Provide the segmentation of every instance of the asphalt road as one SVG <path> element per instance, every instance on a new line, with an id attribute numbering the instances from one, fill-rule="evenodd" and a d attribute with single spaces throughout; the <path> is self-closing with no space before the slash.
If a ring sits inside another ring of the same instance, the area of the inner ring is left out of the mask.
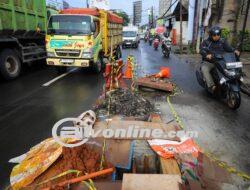
<path id="1" fill-rule="evenodd" d="M 20 155 L 28 151 L 33 146 L 45 139 L 51 136 L 51 130 L 54 123 L 63 118 L 79 115 L 86 110 L 90 110 L 101 92 L 103 82 L 101 74 L 98 76 L 87 70 L 77 70 L 58 80 L 48 86 L 42 86 L 57 77 L 58 77 L 57 72 L 52 68 L 47 67 L 40 64 L 40 65 L 25 69 L 25 71 L 21 77 L 16 80 L 10 82 L 0 81 L 0 150 L 1 154 L 0 163 L 0 190 L 9 183 L 9 175 L 14 164 L 7 163 L 9 159 Z"/>
<path id="2" fill-rule="evenodd" d="M 87 70 L 78 69 L 55 81 L 53 80 L 58 76 L 54 69 L 40 64 L 26 69 L 22 76 L 16 80 L 8 82 L 1 80 L 0 83 L 0 151 L 1 155 L 0 164 L 0 189 L 9 184 L 9 175 L 13 165 L 8 163 L 8 160 L 27 152 L 30 148 L 46 138 L 51 137 L 51 129 L 54 123 L 60 119 L 72 116 L 77 116 L 86 110 L 91 109 L 101 92 L 103 81 L 101 74 L 98 76 Z M 250 100 L 245 96 L 242 97 L 242 105 L 240 109 L 236 111 L 230 111 L 223 102 L 208 97 L 197 83 L 194 75 L 195 65 L 173 55 L 169 59 L 163 58 L 160 51 L 154 51 L 153 48 L 142 42 L 138 49 L 127 49 L 123 50 L 123 55 L 124 59 L 128 54 L 133 54 L 140 66 L 140 75 L 158 72 L 161 66 L 170 66 L 172 74 L 172 79 L 178 86 L 183 91 L 182 94 L 172 98 L 172 102 L 176 110 L 182 119 L 185 126 L 189 129 L 196 129 L 199 133 L 198 141 L 202 146 L 239 169 L 244 171 L 250 173 L 249 151 L 250 138 L 250 134 L 248 130 L 250 125 Z M 172 116 L 166 103 L 162 103 L 160 107 L 166 120 L 171 120 Z M 164 102 L 164 99 L 158 100 Z"/>

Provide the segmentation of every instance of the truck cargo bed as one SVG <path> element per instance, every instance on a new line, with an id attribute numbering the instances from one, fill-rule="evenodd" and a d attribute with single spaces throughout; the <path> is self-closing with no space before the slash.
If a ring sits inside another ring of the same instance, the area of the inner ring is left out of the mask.
<path id="1" fill-rule="evenodd" d="M 2 36 L 6 36 L 10 35 L 28 37 L 29 35 L 32 36 L 37 35 L 36 30 L 40 30 L 41 33 L 45 33 L 46 29 L 46 19 L 47 21 L 46 12 L 46 0 L 1 0 L 0 3 L 0 35 Z"/>

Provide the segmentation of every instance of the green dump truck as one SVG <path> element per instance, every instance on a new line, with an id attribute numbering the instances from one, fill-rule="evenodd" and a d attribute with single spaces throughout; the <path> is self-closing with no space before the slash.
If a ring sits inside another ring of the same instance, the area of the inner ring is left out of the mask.
<path id="1" fill-rule="evenodd" d="M 24 63 L 29 63 L 46 58 L 45 41 L 45 36 L 47 16 L 46 4 L 46 0 L 1 0 L 0 3 L 0 73 L 5 79 L 9 80 L 18 77 L 21 71 L 21 68 Z"/>

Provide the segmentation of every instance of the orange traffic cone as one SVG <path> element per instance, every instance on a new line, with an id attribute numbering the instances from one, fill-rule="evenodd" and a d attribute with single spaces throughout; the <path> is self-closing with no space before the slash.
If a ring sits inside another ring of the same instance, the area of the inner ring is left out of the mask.
<path id="1" fill-rule="evenodd" d="M 132 65 L 131 60 L 129 57 L 127 60 L 127 64 L 126 69 L 124 75 L 124 77 L 122 78 L 128 79 L 132 79 Z"/>
<path id="2" fill-rule="evenodd" d="M 162 67 L 160 72 L 154 76 L 157 78 L 170 78 L 170 68 L 168 67 Z"/>

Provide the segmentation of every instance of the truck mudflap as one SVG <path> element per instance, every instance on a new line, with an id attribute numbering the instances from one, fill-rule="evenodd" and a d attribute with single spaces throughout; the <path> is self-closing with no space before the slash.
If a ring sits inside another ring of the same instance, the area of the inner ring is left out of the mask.
<path id="1" fill-rule="evenodd" d="M 91 65 L 91 60 L 82 59 L 78 59 L 62 58 L 48 58 L 46 59 L 47 65 L 61 66 L 65 66 L 80 67 L 90 67 Z"/>

